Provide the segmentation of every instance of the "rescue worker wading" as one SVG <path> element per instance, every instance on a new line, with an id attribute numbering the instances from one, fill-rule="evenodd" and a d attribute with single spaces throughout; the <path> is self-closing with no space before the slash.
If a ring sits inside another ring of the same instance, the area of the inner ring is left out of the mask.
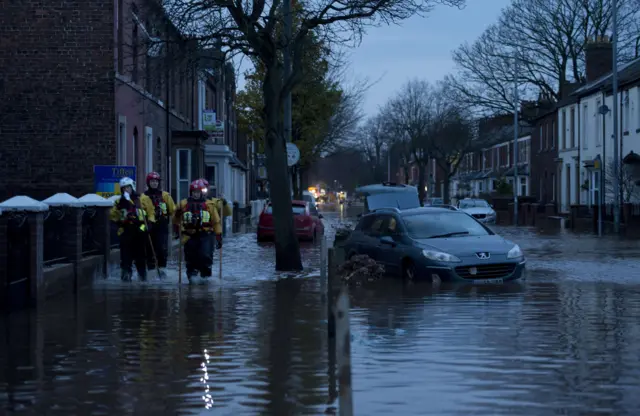
<path id="1" fill-rule="evenodd" d="M 231 207 L 223 197 L 217 198 L 217 195 L 215 195 L 215 187 L 209 187 L 209 195 L 212 197 L 208 200 L 214 204 L 219 213 L 222 213 L 225 218 L 233 216 L 233 212 Z"/>
<path id="2" fill-rule="evenodd" d="M 176 224 L 180 224 L 182 230 L 187 276 L 190 281 L 199 271 L 202 278 L 210 277 L 212 274 L 214 235 L 216 239 L 218 248 L 222 246 L 221 226 L 219 214 L 213 203 L 205 199 L 206 183 L 203 179 L 197 179 L 190 184 L 190 197 L 180 202 L 179 206 L 176 210 L 175 218 Z"/>
<path id="3" fill-rule="evenodd" d="M 125 177 L 120 180 L 121 197 L 114 205 L 109 218 L 119 226 L 118 233 L 120 244 L 121 272 L 121 279 L 126 282 L 131 280 L 133 262 L 135 263 L 138 274 L 141 280 L 146 280 L 146 252 L 149 231 L 147 226 L 152 227 L 155 222 L 155 212 L 152 201 L 144 194 L 138 195 L 135 190 L 135 183 L 131 178 Z"/>
<path id="4" fill-rule="evenodd" d="M 170 217 L 175 214 L 175 204 L 169 193 L 165 192 L 160 189 L 160 182 L 161 178 L 159 174 L 155 172 L 150 172 L 147 176 L 146 181 L 148 188 L 145 194 L 151 201 L 154 207 L 156 223 L 150 231 L 151 241 L 147 244 L 153 244 L 153 251 L 150 246 L 147 249 L 147 264 L 149 271 L 158 267 L 160 276 L 166 277 L 165 269 L 167 266 L 169 229 Z M 158 264 L 155 264 L 154 251 Z"/>

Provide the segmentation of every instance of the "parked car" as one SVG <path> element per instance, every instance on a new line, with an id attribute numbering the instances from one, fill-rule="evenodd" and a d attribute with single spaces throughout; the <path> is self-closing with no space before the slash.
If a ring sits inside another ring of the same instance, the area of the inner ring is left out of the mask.
<path id="1" fill-rule="evenodd" d="M 459 210 L 456 206 L 444 204 L 437 204 L 433 205 L 430 205 L 430 207 L 439 208 L 443 208 L 455 211 L 457 211 Z"/>
<path id="2" fill-rule="evenodd" d="M 474 218 L 461 211 L 455 211 L 444 208 L 423 207 L 403 211 L 396 208 L 380 209 L 361 217 L 356 227 L 346 240 L 344 246 L 347 259 L 359 254 L 367 255 L 383 265 L 388 274 L 401 276 L 411 280 L 420 278 L 481 283 L 497 283 L 519 279 L 523 273 L 526 262 L 523 252 L 518 245 L 498 235 Z"/>
<path id="3" fill-rule="evenodd" d="M 292 205 L 296 232 L 299 239 L 313 241 L 324 233 L 324 226 L 322 220 L 323 216 L 320 214 L 314 215 L 311 213 L 309 203 L 306 201 L 293 200 Z M 268 203 L 259 217 L 257 229 L 257 239 L 259 242 L 273 239 L 275 235 L 275 230 L 273 218 L 272 205 Z"/>
<path id="4" fill-rule="evenodd" d="M 482 199 L 465 198 L 458 202 L 458 209 L 472 216 L 482 223 L 496 223 L 496 213 L 488 202 Z"/>
<path id="5" fill-rule="evenodd" d="M 381 182 L 383 183 L 364 186 L 356 189 L 356 195 L 365 198 L 364 214 L 380 208 L 389 208 L 408 209 L 415 208 L 420 206 L 417 188 L 409 185 L 399 184 L 388 182 Z"/>

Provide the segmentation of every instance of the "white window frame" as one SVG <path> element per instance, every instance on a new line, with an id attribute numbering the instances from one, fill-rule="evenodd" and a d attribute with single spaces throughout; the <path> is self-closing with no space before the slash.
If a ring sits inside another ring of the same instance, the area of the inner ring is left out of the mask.
<path id="1" fill-rule="evenodd" d="M 138 149 L 137 149 L 139 144 L 138 142 L 139 136 L 137 137 L 132 131 L 132 165 L 134 166 L 138 166 L 138 162 L 137 157 Z"/>
<path id="2" fill-rule="evenodd" d="M 117 148 L 116 163 L 118 165 L 127 165 L 127 146 L 128 142 L 127 137 L 127 125 L 125 116 L 118 116 Z"/>
<path id="3" fill-rule="evenodd" d="M 177 148 L 176 151 L 176 162 L 175 164 L 176 168 L 175 172 L 176 184 L 176 195 L 178 202 L 188 197 L 188 190 L 186 196 L 180 195 L 180 184 L 186 182 L 187 188 L 191 181 L 192 163 L 192 150 L 188 148 Z M 181 152 L 187 152 L 188 156 L 188 160 L 187 177 L 183 179 L 180 175 L 181 167 L 180 156 Z"/>
<path id="4" fill-rule="evenodd" d="M 519 182 L 517 192 L 519 192 L 519 196 L 528 196 L 528 187 L 527 178 L 525 177 L 519 177 Z"/>
<path id="5" fill-rule="evenodd" d="M 566 108 L 562 110 L 562 114 L 561 125 L 562 133 L 560 137 L 561 142 L 558 147 L 563 150 L 569 148 L 567 141 L 567 112 Z"/>
<path id="6" fill-rule="evenodd" d="M 628 90 L 623 92 L 623 101 L 622 99 L 623 105 L 623 123 L 622 132 L 629 132 L 630 128 L 630 119 L 631 115 L 630 108 L 630 101 L 629 92 Z"/>
<path id="7" fill-rule="evenodd" d="M 145 163 L 146 173 L 154 171 L 154 144 L 153 129 L 147 125 L 145 128 Z"/>

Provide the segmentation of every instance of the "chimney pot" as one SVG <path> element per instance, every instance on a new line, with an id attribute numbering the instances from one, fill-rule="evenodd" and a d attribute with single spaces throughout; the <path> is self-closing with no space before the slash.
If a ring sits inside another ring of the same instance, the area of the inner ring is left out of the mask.
<path id="1" fill-rule="evenodd" d="M 588 42 L 585 46 L 586 74 L 587 82 L 591 82 L 611 72 L 612 70 L 613 54 L 612 45 L 607 36 L 596 36 L 597 42 Z"/>

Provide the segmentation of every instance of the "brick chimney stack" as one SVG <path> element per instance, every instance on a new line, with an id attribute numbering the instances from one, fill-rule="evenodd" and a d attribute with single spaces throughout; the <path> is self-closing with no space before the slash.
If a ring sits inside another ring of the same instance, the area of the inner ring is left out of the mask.
<path id="1" fill-rule="evenodd" d="M 585 47 L 586 73 L 587 82 L 591 82 L 612 71 L 613 55 L 612 44 L 608 36 L 604 35 L 605 36 L 598 36 L 594 39 L 590 38 Z"/>

